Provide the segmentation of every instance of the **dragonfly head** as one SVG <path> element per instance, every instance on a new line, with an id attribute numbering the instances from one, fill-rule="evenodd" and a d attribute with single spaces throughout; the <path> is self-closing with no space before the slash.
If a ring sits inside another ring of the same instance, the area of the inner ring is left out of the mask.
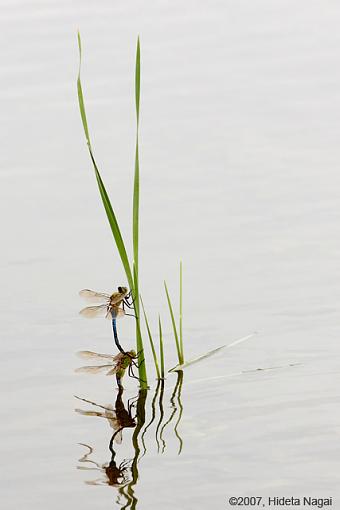
<path id="1" fill-rule="evenodd" d="M 126 287 L 119 286 L 118 288 L 118 292 L 125 295 L 128 294 L 128 288 Z"/>

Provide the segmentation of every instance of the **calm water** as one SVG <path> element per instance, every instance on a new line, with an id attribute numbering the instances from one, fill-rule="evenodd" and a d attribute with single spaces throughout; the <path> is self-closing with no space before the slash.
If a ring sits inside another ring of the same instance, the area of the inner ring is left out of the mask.
<path id="1" fill-rule="evenodd" d="M 338 449 L 340 429 L 339 403 L 340 219 L 340 136 L 339 3 L 332 1 L 190 1 L 121 2 L 3 1 L 1 7 L 1 187 L 1 307 L 2 319 L 1 384 L 3 389 L 1 425 L 2 455 L 1 493 L 4 509 L 122 508 L 126 502 L 114 487 L 84 484 L 104 474 L 76 469 L 89 444 L 94 450 L 91 458 L 100 466 L 110 461 L 109 442 L 113 432 L 106 419 L 75 414 L 74 408 L 95 409 L 74 399 L 75 394 L 105 406 L 115 404 L 117 393 L 110 378 L 73 374 L 79 362 L 73 354 L 82 348 L 112 353 L 110 325 L 103 321 L 84 321 L 76 314 L 81 306 L 78 290 L 85 287 L 108 291 L 125 281 L 97 193 L 78 114 L 75 83 L 78 61 L 75 30 L 81 29 L 84 49 L 83 81 L 94 148 L 125 235 L 129 238 L 135 125 L 133 99 L 133 74 L 136 37 L 139 32 L 142 46 L 141 199 L 142 289 L 153 327 L 160 311 L 165 320 L 167 367 L 176 363 L 162 285 L 165 277 L 174 296 L 177 291 L 179 258 L 183 259 L 185 292 L 185 349 L 189 358 L 256 330 L 258 336 L 185 371 L 181 395 L 183 414 L 178 429 L 183 445 L 181 456 L 172 421 L 165 430 L 166 450 L 158 455 L 154 422 L 145 435 L 146 453 L 138 465 L 139 481 L 133 488 L 138 509 L 227 508 L 226 497 L 242 495 L 340 497 Z M 134 457 L 133 428 L 124 431 L 123 443 L 115 448 L 117 464 Z M 172 415 L 171 398 L 177 375 L 169 374 L 164 391 L 164 422 Z M 126 318 L 121 325 L 121 343 L 133 347 L 133 319 Z M 152 377 L 145 405 L 146 421 L 150 421 L 156 383 Z M 138 395 L 136 381 L 127 381 L 123 401 Z M 283 367 L 265 371 L 250 371 L 260 367 Z"/>

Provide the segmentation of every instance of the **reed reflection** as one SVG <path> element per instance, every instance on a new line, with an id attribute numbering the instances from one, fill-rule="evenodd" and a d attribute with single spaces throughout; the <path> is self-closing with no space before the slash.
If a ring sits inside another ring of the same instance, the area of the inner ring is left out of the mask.
<path id="1" fill-rule="evenodd" d="M 106 405 L 99 404 L 91 400 L 75 396 L 78 401 L 91 406 L 91 408 L 76 408 L 75 411 L 82 416 L 101 418 L 105 419 L 113 431 L 108 444 L 110 455 L 108 462 L 101 463 L 94 459 L 94 447 L 86 443 L 78 443 L 87 449 L 79 460 L 77 469 L 85 471 L 96 471 L 101 473 L 101 477 L 85 481 L 86 485 L 108 485 L 114 487 L 117 491 L 117 502 L 122 510 L 136 508 L 138 501 L 136 494 L 136 488 L 139 478 L 140 461 L 151 448 L 154 443 L 158 453 L 164 453 L 166 448 L 165 433 L 167 429 L 172 430 L 179 443 L 179 454 L 182 449 L 183 441 L 178 430 L 183 410 L 181 399 L 181 393 L 183 381 L 183 373 L 178 371 L 176 383 L 171 393 L 170 401 L 165 404 L 164 398 L 166 394 L 164 380 L 159 381 L 152 395 L 151 390 L 140 389 L 136 396 L 127 400 L 125 405 L 123 398 L 124 389 L 119 387 L 114 405 L 110 404 Z M 124 458 L 117 460 L 119 453 L 118 449 L 123 440 L 123 432 L 125 428 L 133 429 L 131 440 L 133 455 L 129 458 Z M 171 411 L 166 420 L 168 407 Z"/>
<path id="2" fill-rule="evenodd" d="M 172 411 L 168 419 L 164 424 L 160 430 L 160 437 L 163 444 L 162 452 L 163 454 L 166 446 L 165 442 L 163 438 L 164 431 L 170 424 L 174 419 L 177 413 L 179 413 L 175 422 L 174 429 L 175 434 L 179 442 L 179 447 L 178 454 L 180 454 L 182 450 L 183 446 L 183 441 L 178 431 L 178 428 L 182 417 L 183 411 L 183 407 L 181 399 L 181 395 L 183 380 L 183 371 L 177 371 L 177 381 L 170 399 L 170 403 L 172 408 Z"/>

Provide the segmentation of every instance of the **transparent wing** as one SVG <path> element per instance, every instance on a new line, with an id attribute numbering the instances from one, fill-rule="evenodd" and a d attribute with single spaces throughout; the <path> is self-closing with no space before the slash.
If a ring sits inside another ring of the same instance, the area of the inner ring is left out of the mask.
<path id="1" fill-rule="evenodd" d="M 121 429 L 120 431 L 116 433 L 114 441 L 117 444 L 121 444 L 122 442 L 123 436 L 122 432 L 123 432 Z"/>
<path id="2" fill-rule="evenodd" d="M 110 295 L 106 293 L 101 293 L 93 291 L 89 289 L 84 289 L 79 292 L 80 297 L 81 297 L 88 301 L 95 302 L 93 303 L 98 302 L 102 303 L 105 301 L 109 301 L 110 299 Z"/>
<path id="3" fill-rule="evenodd" d="M 118 318 L 122 318 L 125 314 L 125 312 L 123 308 L 119 307 L 110 307 L 109 311 L 108 312 L 109 317 L 107 318 L 113 318 L 117 319 Z"/>
<path id="4" fill-rule="evenodd" d="M 80 367 L 75 370 L 76 373 L 89 373 L 96 374 L 101 372 L 102 371 L 106 371 L 112 369 L 112 365 L 110 363 L 109 365 L 89 366 Z"/>
<path id="5" fill-rule="evenodd" d="M 94 468 L 95 467 L 81 466 L 77 466 L 78 471 L 79 470 L 83 470 L 88 471 L 97 470 L 102 471 L 102 468 L 98 465 L 100 467 Z M 84 482 L 89 484 L 91 483 L 88 482 Z"/>
<path id="6" fill-rule="evenodd" d="M 111 361 L 109 362 L 114 362 L 121 358 L 120 353 L 114 356 L 113 355 L 98 353 L 91 351 L 80 351 L 76 353 L 79 357 L 87 359 L 94 359 L 99 360 L 106 359 Z"/>
<path id="7" fill-rule="evenodd" d="M 89 318 L 106 317 L 108 312 L 106 303 L 105 305 L 95 306 L 90 306 L 82 309 L 79 313 L 81 315 L 87 318 Z"/>
<path id="8" fill-rule="evenodd" d="M 104 412 L 96 411 L 89 411 L 76 408 L 75 411 L 76 412 L 84 416 L 93 416 L 106 418 L 106 416 Z"/>
<path id="9" fill-rule="evenodd" d="M 105 409 L 105 411 L 103 414 L 104 416 L 108 421 L 111 428 L 116 431 L 118 428 L 119 430 L 119 422 L 117 417 L 116 412 L 110 404 L 109 407 Z"/>
<path id="10" fill-rule="evenodd" d="M 112 365 L 111 365 L 110 369 L 107 373 L 106 375 L 108 376 L 116 374 L 119 369 L 119 365 L 115 365 L 117 366 L 112 367 Z"/>
<path id="11" fill-rule="evenodd" d="M 108 421 L 111 428 L 116 431 L 117 430 L 120 428 L 120 425 L 117 418 L 115 417 L 106 417 Z"/>

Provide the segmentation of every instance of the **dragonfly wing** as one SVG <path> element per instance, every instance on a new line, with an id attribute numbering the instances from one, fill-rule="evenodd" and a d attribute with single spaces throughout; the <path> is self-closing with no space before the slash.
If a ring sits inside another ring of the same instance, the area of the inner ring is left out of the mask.
<path id="1" fill-rule="evenodd" d="M 120 444 L 122 443 L 123 435 L 122 430 L 120 430 L 115 436 L 115 443 Z"/>
<path id="2" fill-rule="evenodd" d="M 106 409 L 105 412 L 105 416 L 107 419 L 111 428 L 115 431 L 117 431 L 120 427 L 120 423 L 117 417 L 116 412 L 113 408 L 111 409 Z"/>
<path id="3" fill-rule="evenodd" d="M 110 363 L 109 365 L 89 366 L 80 367 L 75 370 L 76 373 L 89 373 L 96 374 L 101 372 L 102 371 L 107 371 L 107 370 L 112 368 L 112 366 Z"/>
<path id="4" fill-rule="evenodd" d="M 76 353 L 79 357 L 87 359 L 95 359 L 99 360 L 106 359 L 111 361 L 109 362 L 113 362 L 119 359 L 119 354 L 114 356 L 107 354 L 103 354 L 90 351 L 80 351 Z"/>
<path id="5" fill-rule="evenodd" d="M 112 367 L 112 364 L 110 368 L 112 368 L 108 371 L 106 375 L 108 376 L 116 374 L 119 368 L 120 367 L 116 366 Z"/>
<path id="6" fill-rule="evenodd" d="M 120 428 L 120 425 L 118 420 L 116 416 L 114 415 L 110 415 L 112 416 L 107 415 L 106 417 L 108 421 L 111 428 L 116 431 L 116 430 Z"/>
<path id="7" fill-rule="evenodd" d="M 116 412 L 111 405 L 107 405 L 109 406 L 105 409 L 105 417 L 108 419 L 116 419 Z"/>
<path id="8" fill-rule="evenodd" d="M 80 470 L 86 470 L 84 471 L 90 470 L 88 471 L 97 470 L 102 471 L 102 468 L 101 467 L 93 468 L 95 467 L 81 466 L 77 466 L 77 469 Z"/>
<path id="9" fill-rule="evenodd" d="M 107 483 L 106 481 L 102 480 L 100 478 L 95 480 L 91 480 L 85 481 L 86 486 L 87 485 L 96 486 L 100 486 L 108 484 Z M 102 471 L 102 469 L 98 469 L 101 471 Z"/>
<path id="10" fill-rule="evenodd" d="M 110 300 L 110 296 L 109 294 L 96 292 L 89 289 L 84 289 L 79 292 L 80 297 L 81 297 L 88 301 L 92 302 L 96 302 L 103 303 L 104 301 L 108 301 Z"/>
<path id="11" fill-rule="evenodd" d="M 105 305 L 95 306 L 90 306 L 82 309 L 79 313 L 83 316 L 87 318 L 91 318 L 104 317 L 107 315 L 108 308 L 107 310 L 107 305 L 103 304 Z"/>
<path id="12" fill-rule="evenodd" d="M 97 411 L 89 411 L 76 408 L 75 411 L 76 412 L 79 414 L 86 416 L 107 417 L 105 415 L 105 413 Z"/>
<path id="13" fill-rule="evenodd" d="M 121 318 L 125 315 L 125 312 L 123 308 L 119 307 L 110 307 L 110 309 L 108 313 L 110 314 L 110 318 L 116 318 L 114 319 Z"/>

